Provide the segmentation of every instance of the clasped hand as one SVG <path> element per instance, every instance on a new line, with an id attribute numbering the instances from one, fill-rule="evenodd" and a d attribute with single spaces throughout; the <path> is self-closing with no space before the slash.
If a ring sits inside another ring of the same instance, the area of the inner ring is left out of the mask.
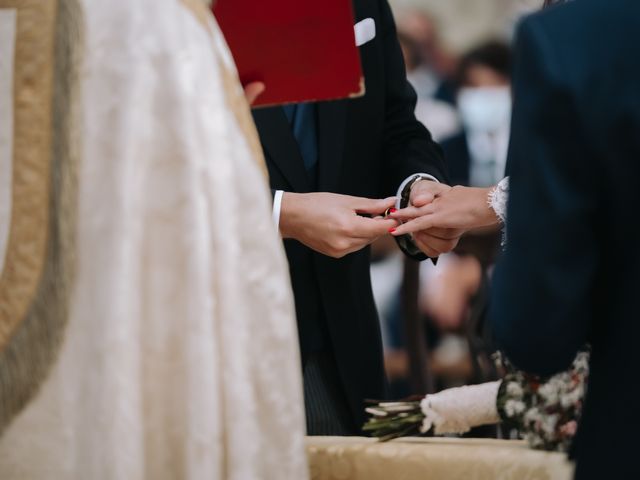
<path id="1" fill-rule="evenodd" d="M 423 180 L 416 183 L 411 190 L 409 206 L 391 214 L 390 217 L 403 223 L 391 233 L 395 236 L 411 234 L 418 248 L 432 258 L 451 251 L 456 247 L 461 236 L 468 230 L 495 225 L 499 222 L 495 214 L 488 204 L 487 200 L 490 189 L 482 188 L 473 188 L 457 186 L 453 187 L 435 182 Z"/>
<path id="2" fill-rule="evenodd" d="M 434 258 L 455 248 L 461 236 L 468 230 L 499 224 L 499 220 L 487 202 L 490 189 L 481 188 L 455 187 L 424 180 L 416 183 L 412 188 L 408 207 L 391 213 L 385 218 L 382 214 L 395 205 L 396 197 L 377 200 L 330 193 L 285 193 L 282 199 L 282 207 L 280 219 L 280 230 L 283 238 L 294 238 L 314 250 L 335 258 L 339 258 L 362 249 L 390 231 L 395 237 L 409 233 L 418 247 L 428 256 Z"/>

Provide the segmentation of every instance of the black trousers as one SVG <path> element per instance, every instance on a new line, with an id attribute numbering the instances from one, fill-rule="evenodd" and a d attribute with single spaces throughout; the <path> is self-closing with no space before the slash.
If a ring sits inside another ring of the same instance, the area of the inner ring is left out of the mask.
<path id="1" fill-rule="evenodd" d="M 310 353 L 303 358 L 303 372 L 307 435 L 340 436 L 357 435 L 358 431 L 356 427 L 345 396 L 335 361 L 332 353 L 327 351 Z"/>

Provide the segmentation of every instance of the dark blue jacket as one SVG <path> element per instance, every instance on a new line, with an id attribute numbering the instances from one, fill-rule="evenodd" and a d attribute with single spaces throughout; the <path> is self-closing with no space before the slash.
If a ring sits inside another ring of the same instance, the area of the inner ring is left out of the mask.
<path id="1" fill-rule="evenodd" d="M 521 25 L 517 39 L 512 136 L 508 165 L 511 181 L 510 203 L 508 211 L 507 250 L 496 271 L 491 320 L 497 342 L 511 360 L 521 369 L 545 375 L 566 369 L 581 346 L 590 341 L 592 347 L 591 374 L 584 413 L 574 447 L 578 462 L 576 478 L 640 478 L 640 463 L 636 457 L 640 424 L 636 380 L 640 366 L 640 279 L 640 58 L 640 2 L 633 0 L 579 0 L 529 17 Z"/>

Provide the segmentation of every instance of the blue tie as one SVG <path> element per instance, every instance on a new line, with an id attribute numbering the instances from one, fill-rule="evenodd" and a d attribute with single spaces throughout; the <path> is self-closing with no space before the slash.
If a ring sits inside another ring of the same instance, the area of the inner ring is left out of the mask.
<path id="1" fill-rule="evenodd" d="M 316 105 L 313 103 L 300 103 L 298 104 L 288 105 L 283 107 L 286 115 L 288 119 L 302 155 L 305 168 L 307 171 L 311 180 L 315 182 L 318 159 L 318 154 L 316 124 Z"/>

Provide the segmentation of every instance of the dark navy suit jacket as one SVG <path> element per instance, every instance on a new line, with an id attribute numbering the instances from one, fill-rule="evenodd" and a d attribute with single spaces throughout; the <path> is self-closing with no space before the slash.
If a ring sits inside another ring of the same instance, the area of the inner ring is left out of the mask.
<path id="1" fill-rule="evenodd" d="M 567 368 L 579 349 L 588 341 L 592 346 L 591 371 L 585 408 L 574 447 L 578 478 L 640 478 L 640 462 L 637 458 L 639 426 L 637 377 L 640 367 L 640 310 L 640 94 L 640 2 L 633 0 L 578 0 L 529 17 L 521 25 L 517 39 L 512 136 L 508 167 L 511 178 L 507 228 L 507 250 L 496 271 L 491 319 L 496 341 L 517 367 L 544 376 Z"/>
<path id="2" fill-rule="evenodd" d="M 446 159 L 450 182 L 451 185 L 460 185 L 469 186 L 470 176 L 471 156 L 469 150 L 465 132 L 463 131 L 441 142 L 441 146 L 443 150 Z"/>

